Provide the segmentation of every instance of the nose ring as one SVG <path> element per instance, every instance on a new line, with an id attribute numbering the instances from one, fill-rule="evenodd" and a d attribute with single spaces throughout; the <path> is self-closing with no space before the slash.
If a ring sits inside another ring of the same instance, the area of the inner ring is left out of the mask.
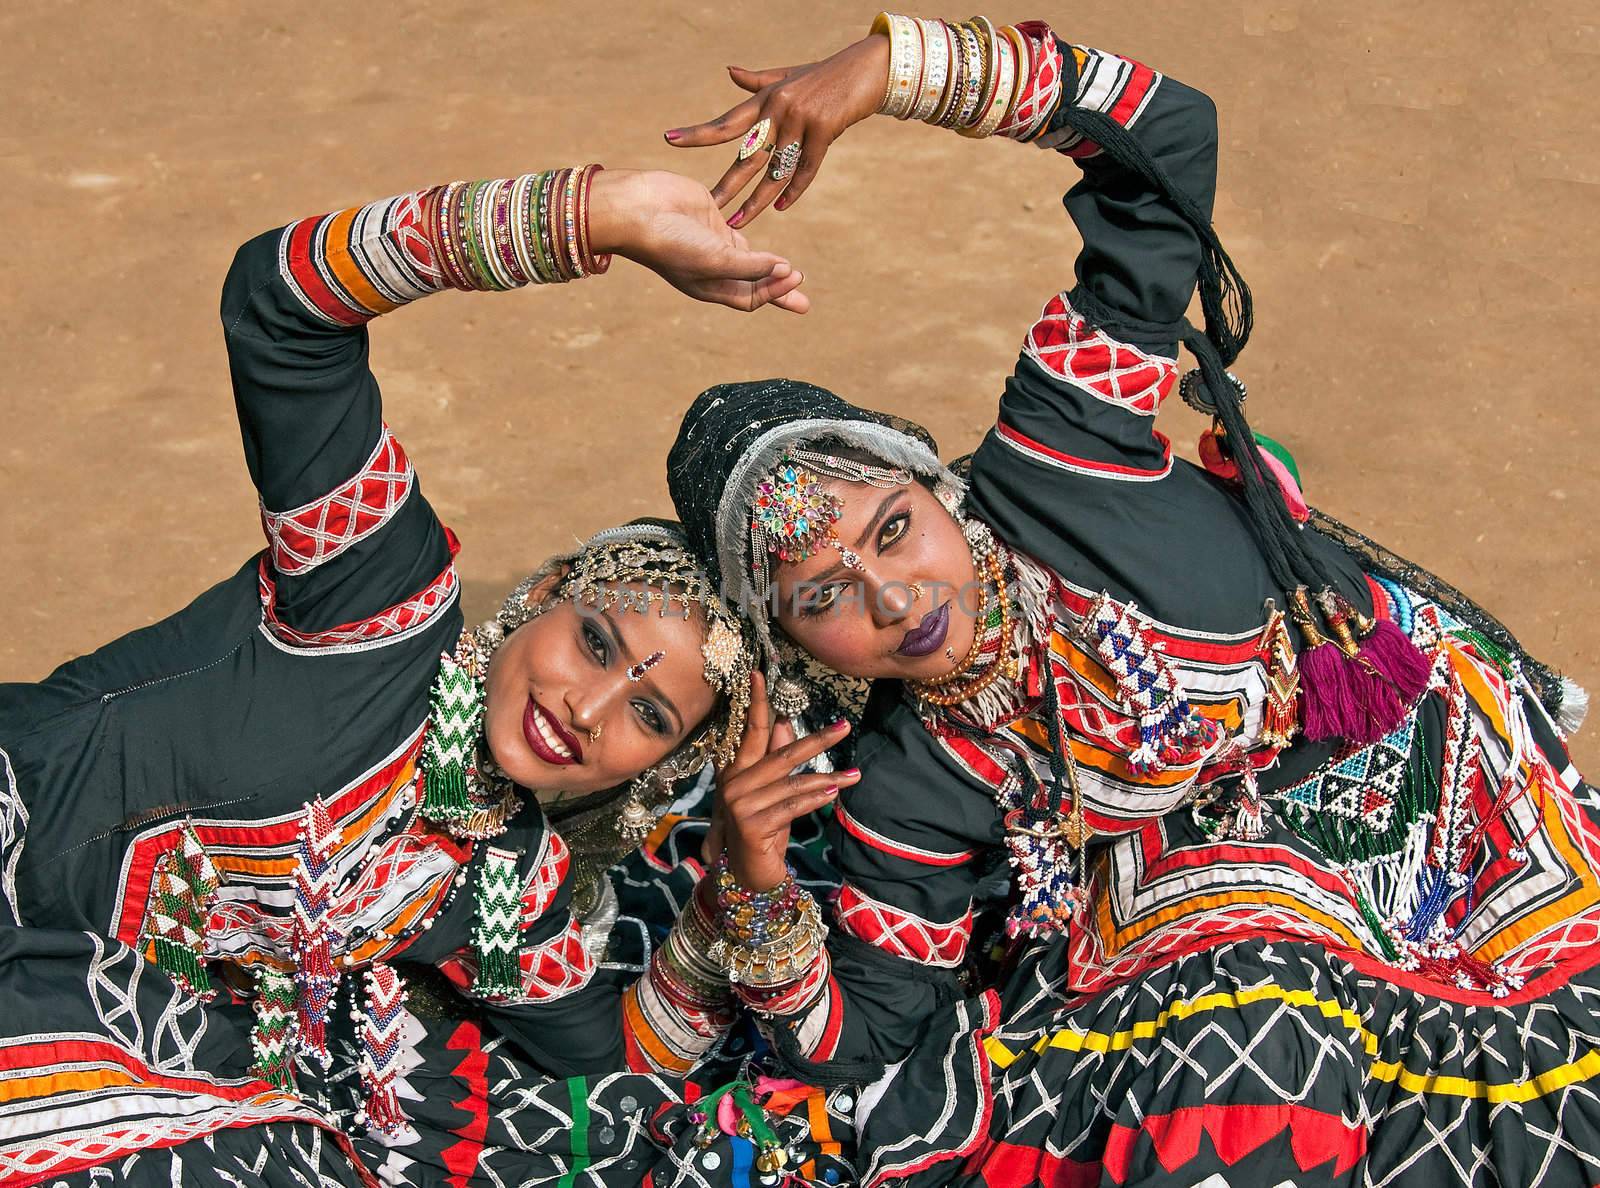
<path id="1" fill-rule="evenodd" d="M 599 739 L 603 730 L 604 724 L 603 721 L 587 731 L 591 742 L 593 742 Z"/>
<path id="2" fill-rule="evenodd" d="M 921 582 L 910 582 L 907 588 L 915 598 L 920 600 L 924 593 L 924 588 Z"/>

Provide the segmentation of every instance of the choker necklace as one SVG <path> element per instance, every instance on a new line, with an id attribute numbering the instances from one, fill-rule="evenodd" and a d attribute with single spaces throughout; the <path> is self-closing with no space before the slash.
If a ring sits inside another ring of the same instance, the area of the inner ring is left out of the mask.
<path id="1" fill-rule="evenodd" d="M 982 599 L 977 615 L 973 642 L 962 662 L 949 673 L 939 677 L 908 682 L 913 692 L 924 701 L 936 707 L 946 708 L 979 696 L 1004 676 L 1009 682 L 1018 679 L 1019 667 L 1013 643 L 1015 612 L 1006 583 L 1006 574 L 999 547 L 991 532 L 980 521 L 968 520 L 964 527 L 978 570 L 984 579 Z"/>
<path id="2" fill-rule="evenodd" d="M 522 808 L 513 782 L 495 764 L 482 741 L 486 672 L 493 649 L 469 631 L 462 631 L 453 654 L 443 655 L 430 698 L 431 707 L 419 765 L 422 771 L 421 815 L 453 836 L 469 840 L 484 840 L 504 834 L 507 821 Z"/>

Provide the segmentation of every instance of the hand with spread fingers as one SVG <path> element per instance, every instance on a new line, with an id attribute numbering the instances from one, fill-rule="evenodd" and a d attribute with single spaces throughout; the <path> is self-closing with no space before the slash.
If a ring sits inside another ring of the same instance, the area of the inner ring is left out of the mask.
<path id="1" fill-rule="evenodd" d="M 621 255 L 655 272 L 675 288 L 693 298 L 749 313 L 767 304 L 801 315 L 809 310 L 810 300 L 799 287 L 804 276 L 780 255 L 752 249 L 745 235 L 726 224 L 715 201 L 701 183 L 671 172 L 607 170 L 596 175 L 591 197 L 590 228 L 597 250 Z"/>
<path id="2" fill-rule="evenodd" d="M 736 158 L 711 192 L 719 205 L 725 207 L 755 178 L 760 181 L 727 223 L 735 229 L 749 223 L 776 200 L 776 209 L 786 209 L 800 198 L 817 174 L 830 145 L 847 129 L 877 111 L 882 102 L 889 69 L 889 39 L 873 34 L 816 63 L 758 71 L 729 67 L 733 82 L 753 95 L 714 120 L 664 133 L 669 143 L 679 147 L 704 147 L 741 141 Z"/>
<path id="3" fill-rule="evenodd" d="M 704 852 L 708 865 L 726 848 L 730 872 L 742 887 L 761 892 L 781 884 L 787 875 L 785 857 L 792 821 L 833 801 L 841 788 L 858 781 L 859 771 L 803 772 L 796 770 L 844 738 L 850 729 L 844 721 L 798 740 L 787 721 L 774 722 L 762 675 L 752 676 L 750 716 L 743 739 L 733 762 L 718 774 L 717 804 Z"/>

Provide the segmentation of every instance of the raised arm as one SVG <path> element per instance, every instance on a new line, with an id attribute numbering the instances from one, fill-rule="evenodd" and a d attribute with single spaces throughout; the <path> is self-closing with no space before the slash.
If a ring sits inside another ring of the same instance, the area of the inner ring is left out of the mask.
<path id="1" fill-rule="evenodd" d="M 1217 142 L 1215 108 L 1206 96 L 1139 63 L 1061 40 L 1042 21 L 1000 27 L 980 17 L 961 24 L 881 13 L 870 35 L 816 64 L 762 71 L 732 70 L 733 81 L 753 95 L 714 121 L 666 133 L 669 143 L 686 146 L 722 144 L 740 138 L 769 147 L 734 162 L 712 193 L 724 204 L 757 182 L 729 222 L 744 227 L 770 205 L 792 207 L 817 175 L 831 142 L 874 112 L 928 123 L 978 138 L 994 135 L 1055 150 L 1076 160 L 1083 174 L 1063 200 L 1082 238 L 1072 286 L 1050 299 L 1027 334 L 1018 376 L 1001 403 L 1002 441 L 1058 473 L 1157 479 L 1170 468 L 1170 449 L 1152 427 L 1152 417 L 1173 385 L 1183 316 L 1205 257 L 1204 236 L 1214 193 Z M 1104 153 L 1094 135 L 1132 142 L 1132 153 Z M 798 157 L 790 174 L 781 154 L 792 144 Z"/>
<path id="2" fill-rule="evenodd" d="M 497 290 L 574 280 L 605 271 L 611 252 L 634 258 L 692 297 L 750 311 L 768 303 L 799 313 L 807 307 L 797 272 L 776 255 L 752 251 L 741 235 L 725 227 L 704 187 L 673 174 L 604 171 L 592 166 L 505 179 L 451 183 L 296 222 L 258 237 L 240 248 L 223 288 L 222 315 L 248 467 L 259 494 L 268 547 L 261 567 L 266 628 L 277 642 L 292 649 L 361 646 L 394 631 L 419 626 L 454 598 L 451 539 L 418 493 L 410 459 L 384 423 L 379 388 L 369 367 L 367 321 L 442 289 Z"/>

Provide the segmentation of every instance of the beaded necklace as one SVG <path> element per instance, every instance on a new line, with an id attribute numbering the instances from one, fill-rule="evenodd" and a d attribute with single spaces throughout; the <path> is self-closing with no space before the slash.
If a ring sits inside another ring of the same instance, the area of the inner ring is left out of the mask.
<path id="1" fill-rule="evenodd" d="M 1007 582 L 1007 567 L 1001 558 L 1001 548 L 991 532 L 977 520 L 970 520 L 964 525 L 978 571 L 983 575 L 984 582 L 973 642 L 965 658 L 953 671 L 942 676 L 908 683 L 915 696 L 930 706 L 946 709 L 980 697 L 1002 677 L 1014 683 L 1020 674 L 1014 635 L 1016 609 Z"/>

